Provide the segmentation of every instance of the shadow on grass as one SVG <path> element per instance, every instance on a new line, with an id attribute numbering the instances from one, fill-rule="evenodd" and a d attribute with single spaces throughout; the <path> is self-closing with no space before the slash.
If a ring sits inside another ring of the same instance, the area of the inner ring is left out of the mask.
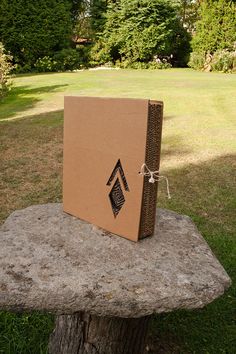
<path id="1" fill-rule="evenodd" d="M 61 191 L 62 155 L 63 115 L 63 111 L 61 110 L 36 115 L 9 121 L 5 120 L 0 122 L 0 159 L 1 163 L 0 176 L 0 224 L 13 210 L 23 208 L 31 204 L 44 203 L 46 199 L 49 202 L 57 199 Z"/>
<path id="2" fill-rule="evenodd" d="M 165 158 L 171 156 L 176 156 L 176 157 L 190 154 L 193 151 L 189 148 L 190 147 L 185 145 L 182 137 L 178 135 L 172 135 L 164 138 L 162 142 L 161 154 L 161 158 Z"/>
<path id="3" fill-rule="evenodd" d="M 66 84 L 61 85 L 51 85 L 34 88 L 32 88 L 29 86 L 13 87 L 8 96 L 1 102 L 0 109 L 0 121 L 8 118 L 12 118 L 18 114 L 22 112 L 26 111 L 34 107 L 37 103 L 41 101 L 40 95 L 53 92 L 60 91 L 64 87 L 69 86 Z"/>
<path id="4" fill-rule="evenodd" d="M 12 127 L 13 130 L 15 126 L 17 131 L 17 127 L 21 125 L 26 127 L 30 129 L 30 127 L 37 126 L 46 126 L 50 128 L 60 125 L 64 124 L 63 123 L 64 110 L 62 109 L 58 109 L 60 110 L 55 110 L 48 112 L 43 112 L 38 114 L 28 115 L 26 117 L 22 117 L 15 119 L 9 120 L 0 120 L 0 124 L 7 126 L 7 125 Z"/>
<path id="5" fill-rule="evenodd" d="M 162 314 L 155 317 L 152 324 L 152 334 L 150 340 L 150 354 L 185 354 L 190 353 L 201 354 L 205 353 L 210 354 L 220 353 L 229 354 L 234 354 L 236 346 L 236 333 L 235 314 L 236 302 L 235 298 L 236 290 L 236 239 L 235 235 L 236 225 L 235 211 L 236 207 L 236 154 L 223 156 L 197 165 L 192 164 L 180 169 L 168 170 L 172 188 L 172 200 L 168 201 L 164 196 L 160 196 L 159 203 L 163 207 L 191 216 L 200 231 L 232 279 L 232 285 L 224 295 L 202 309 L 192 311 L 180 310 L 167 314 Z"/>

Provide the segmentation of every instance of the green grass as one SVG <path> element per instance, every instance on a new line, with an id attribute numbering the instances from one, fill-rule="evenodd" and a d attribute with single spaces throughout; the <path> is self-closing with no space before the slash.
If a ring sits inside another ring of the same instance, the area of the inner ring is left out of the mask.
<path id="1" fill-rule="evenodd" d="M 0 194 L 1 198 L 0 221 L 4 221 L 12 211 L 32 204 L 61 201 L 63 98 L 64 94 L 130 97 L 145 97 L 163 100 L 165 105 L 161 167 L 161 173 L 169 177 L 172 199 L 168 200 L 165 193 L 165 185 L 161 183 L 159 188 L 158 205 L 191 216 L 232 279 L 234 284 L 222 297 L 203 309 L 194 311 L 179 311 L 158 316 L 153 320 L 150 348 L 152 353 L 183 354 L 193 353 L 198 354 L 234 354 L 236 346 L 235 302 L 236 252 L 235 230 L 236 225 L 236 75 L 218 74 L 195 72 L 189 69 L 175 69 L 166 71 L 130 70 L 83 71 L 76 73 L 48 74 L 16 77 L 14 89 L 0 106 L 0 159 L 1 163 L 0 178 Z M 40 314 L 15 315 L 2 312 L 0 316 L 0 353 L 8 354 L 29 353 L 46 353 L 47 338 L 52 328 L 52 317 Z"/>
<path id="2" fill-rule="evenodd" d="M 9 353 L 13 354 L 20 354 L 24 353 L 31 354 L 42 354 L 46 353 L 47 344 L 49 335 L 53 328 L 53 324 L 54 320 L 52 316 L 39 313 L 29 314 L 23 314 L 13 315 L 10 313 L 0 312 L 0 353 L 3 354 Z"/>

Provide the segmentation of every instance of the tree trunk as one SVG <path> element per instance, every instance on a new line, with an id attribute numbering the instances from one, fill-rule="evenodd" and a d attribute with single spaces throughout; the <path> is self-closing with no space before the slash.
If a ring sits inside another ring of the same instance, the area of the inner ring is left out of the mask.
<path id="1" fill-rule="evenodd" d="M 50 338 L 49 347 L 49 353 L 52 354 L 141 354 L 144 352 L 145 342 L 148 326 L 150 316 L 141 318 L 131 319 L 110 317 L 100 317 L 83 313 L 79 313 L 72 315 L 62 315 L 57 317 L 55 328 Z"/>

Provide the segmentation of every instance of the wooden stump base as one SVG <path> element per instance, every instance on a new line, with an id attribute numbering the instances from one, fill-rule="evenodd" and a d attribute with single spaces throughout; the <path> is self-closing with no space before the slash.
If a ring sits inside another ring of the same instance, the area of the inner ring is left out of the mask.
<path id="1" fill-rule="evenodd" d="M 139 318 L 132 318 L 100 317 L 81 312 L 71 315 L 61 315 L 56 318 L 55 328 L 50 338 L 49 345 L 49 353 L 52 354 L 143 354 L 150 316 Z"/>

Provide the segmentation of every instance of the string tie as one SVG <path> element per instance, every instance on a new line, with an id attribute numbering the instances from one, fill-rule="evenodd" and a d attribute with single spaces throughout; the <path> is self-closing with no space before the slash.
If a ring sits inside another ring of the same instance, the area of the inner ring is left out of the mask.
<path id="1" fill-rule="evenodd" d="M 168 199 L 171 199 L 170 191 L 169 186 L 169 182 L 167 177 L 165 176 L 159 175 L 159 170 L 155 171 L 151 171 L 145 163 L 141 166 L 140 173 L 140 175 L 150 177 L 148 181 L 150 182 L 148 183 L 154 183 L 160 181 L 164 179 L 166 182 L 166 187 Z"/>

